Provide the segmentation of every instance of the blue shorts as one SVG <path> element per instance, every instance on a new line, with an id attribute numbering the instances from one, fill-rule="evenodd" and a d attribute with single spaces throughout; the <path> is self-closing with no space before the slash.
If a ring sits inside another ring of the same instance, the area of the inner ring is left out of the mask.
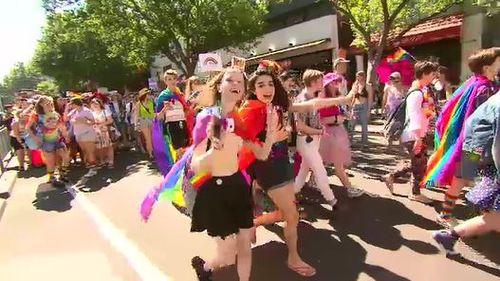
<path id="1" fill-rule="evenodd" d="M 55 152 L 59 149 L 63 149 L 67 147 L 66 146 L 64 142 L 63 142 L 57 141 L 59 142 L 44 142 L 41 147 L 42 151 L 50 153 Z"/>

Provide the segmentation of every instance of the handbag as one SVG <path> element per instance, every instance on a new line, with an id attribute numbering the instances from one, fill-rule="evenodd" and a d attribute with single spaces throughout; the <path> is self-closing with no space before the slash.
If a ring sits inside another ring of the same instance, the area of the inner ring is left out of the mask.
<path id="1" fill-rule="evenodd" d="M 490 177 L 485 176 L 481 180 L 473 189 L 467 193 L 465 197 L 469 202 L 477 207 L 482 210 L 491 210 L 500 211 L 500 186 L 494 177 Z"/>

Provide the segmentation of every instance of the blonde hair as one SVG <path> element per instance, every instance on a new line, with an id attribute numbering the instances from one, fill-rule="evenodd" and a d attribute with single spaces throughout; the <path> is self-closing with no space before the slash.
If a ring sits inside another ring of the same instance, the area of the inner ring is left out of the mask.
<path id="1" fill-rule="evenodd" d="M 169 76 L 175 76 L 177 79 L 178 75 L 178 74 L 176 70 L 172 69 L 169 69 L 165 71 L 163 77 L 164 80 L 167 76 L 171 75 Z"/>
<path id="2" fill-rule="evenodd" d="M 307 87 L 311 86 L 313 82 L 323 77 L 324 76 L 322 72 L 318 70 L 308 69 L 303 73 L 302 79 L 306 87 Z"/>

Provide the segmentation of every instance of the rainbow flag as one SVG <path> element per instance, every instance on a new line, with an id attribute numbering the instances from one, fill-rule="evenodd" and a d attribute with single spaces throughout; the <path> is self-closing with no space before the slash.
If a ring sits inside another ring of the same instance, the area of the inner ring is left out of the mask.
<path id="1" fill-rule="evenodd" d="M 207 173 L 202 173 L 194 174 L 190 167 L 191 160 L 193 153 L 195 147 L 207 137 L 206 130 L 210 120 L 214 116 L 220 117 L 219 108 L 214 107 L 207 108 L 198 114 L 193 132 L 193 144 L 175 164 L 168 171 L 160 184 L 154 187 L 146 196 L 141 204 L 140 213 L 144 221 L 148 220 L 157 201 L 164 199 L 168 200 L 181 207 L 186 207 L 186 202 L 184 195 L 184 190 L 183 188 L 185 184 L 191 184 L 195 189 L 199 189 L 205 182 L 211 178 L 211 174 Z M 235 133 L 244 138 L 244 134 L 240 128 L 241 126 L 236 115 L 235 118 Z M 240 170 L 243 162 L 248 166 L 251 162 L 250 160 L 240 157 Z M 247 173 L 242 168 L 242 172 L 248 182 L 250 180 Z"/>
<path id="2" fill-rule="evenodd" d="M 416 59 L 412 56 L 406 51 L 400 47 L 394 52 L 394 53 L 388 56 L 387 56 L 385 60 L 389 63 L 392 64 L 402 61 L 406 60 L 410 61 L 414 61 Z"/>
<path id="3" fill-rule="evenodd" d="M 464 138 L 465 121 L 474 111 L 476 107 L 476 100 L 482 89 L 490 83 L 487 78 L 483 76 L 475 75 L 470 78 L 460 87 L 456 90 L 451 98 L 443 108 L 439 117 L 436 123 L 435 142 L 435 151 L 428 161 L 427 171 L 421 184 L 423 186 L 427 185 L 432 186 L 437 184 L 442 185 L 450 185 L 454 174 L 456 165 L 460 160 Z"/>

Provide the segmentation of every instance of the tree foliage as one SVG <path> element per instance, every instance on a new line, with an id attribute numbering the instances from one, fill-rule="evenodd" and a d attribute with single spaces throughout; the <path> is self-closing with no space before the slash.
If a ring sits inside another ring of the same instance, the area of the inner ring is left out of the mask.
<path id="1" fill-rule="evenodd" d="M 251 42 L 263 33 L 264 22 L 263 18 L 270 1 L 226 0 L 86 0 L 84 4 L 82 0 L 44 0 L 44 6 L 51 14 L 55 11 L 67 10 L 73 7 L 84 8 L 88 14 L 92 16 L 92 24 L 94 29 L 105 35 L 103 38 L 109 47 L 112 55 L 124 57 L 131 64 L 144 64 L 146 59 L 159 54 L 164 55 L 175 64 L 178 69 L 191 75 L 195 69 L 199 53 L 211 51 L 224 47 L 246 47 L 245 42 Z"/>
<path id="2" fill-rule="evenodd" d="M 38 83 L 40 83 L 43 79 L 41 75 L 37 72 L 35 68 L 29 65 L 27 67 L 24 63 L 20 62 L 15 65 L 11 70 L 10 73 L 5 76 L 3 80 L 0 84 L 0 92 L 7 96 L 11 95 L 23 89 L 35 89 Z"/>
<path id="3" fill-rule="evenodd" d="M 46 80 L 41 82 L 36 86 L 36 90 L 37 90 L 45 94 L 52 96 L 58 96 L 59 94 L 59 87 L 54 80 Z"/>
<path id="4" fill-rule="evenodd" d="M 105 36 L 97 26 L 93 17 L 88 14 L 82 7 L 76 10 L 71 10 L 48 14 L 42 37 L 38 44 L 33 61 L 43 74 L 54 78 L 62 88 L 67 89 L 81 88 L 86 81 L 96 81 L 104 86 L 115 88 L 122 88 L 134 74 L 138 67 L 128 64 L 122 57 L 112 54 L 111 48 L 103 37 Z"/>
<path id="5" fill-rule="evenodd" d="M 396 41 L 400 38 L 410 29 L 419 23 L 436 16 L 444 12 L 454 5 L 461 3 L 463 0 L 331 0 L 334 6 L 345 16 L 349 19 L 356 36 L 355 44 L 366 49 L 368 53 L 369 67 L 369 73 L 372 83 L 374 80 L 374 69 L 380 63 L 384 50 L 391 41 Z"/>

